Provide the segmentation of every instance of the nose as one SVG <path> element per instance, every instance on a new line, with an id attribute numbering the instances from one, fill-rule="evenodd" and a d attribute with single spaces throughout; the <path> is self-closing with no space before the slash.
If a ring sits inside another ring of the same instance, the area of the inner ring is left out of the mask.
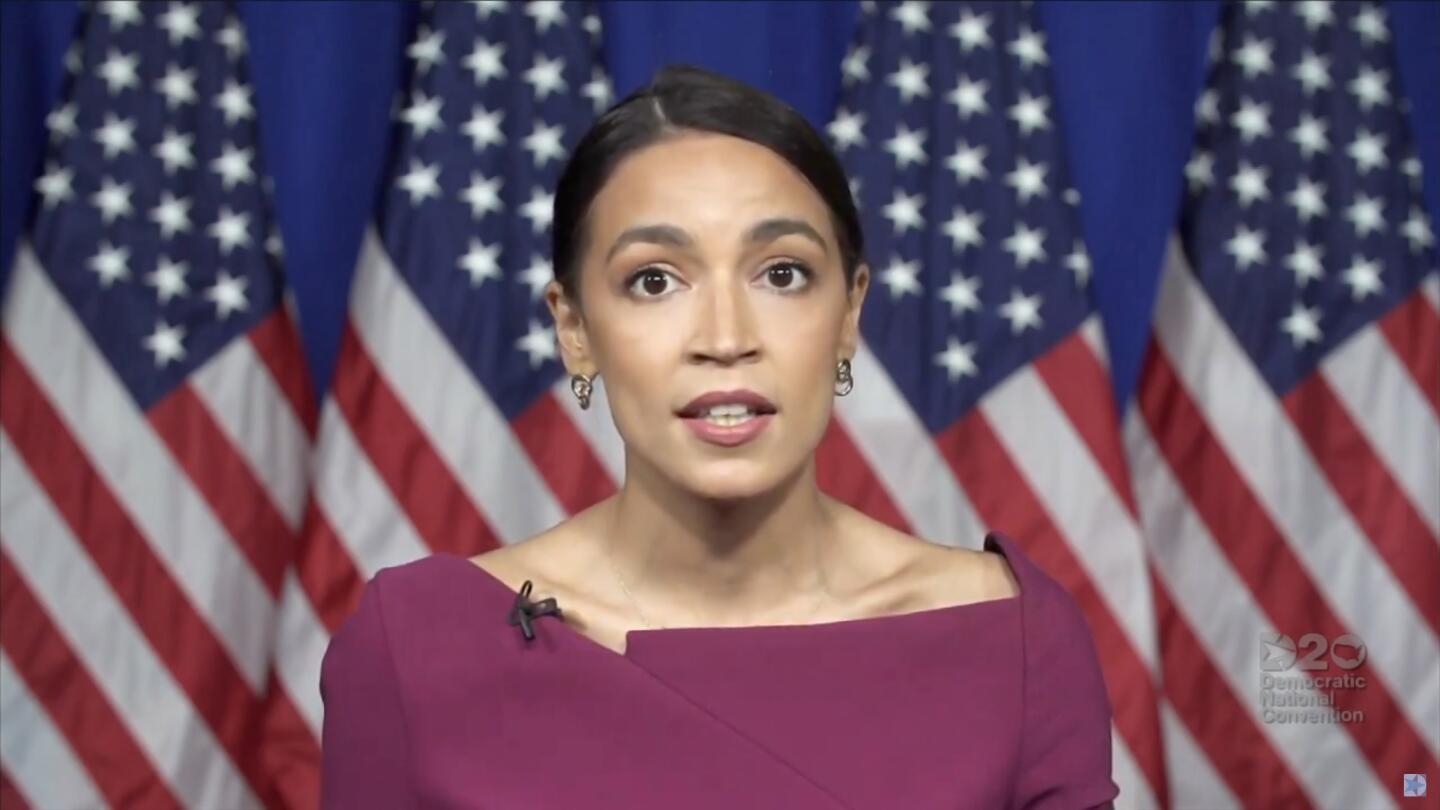
<path id="1" fill-rule="evenodd" d="M 723 275 L 712 283 L 703 285 L 698 298 L 698 307 L 690 352 L 691 360 L 698 362 L 710 361 L 729 365 L 757 356 L 759 348 L 753 309 L 741 283 Z"/>

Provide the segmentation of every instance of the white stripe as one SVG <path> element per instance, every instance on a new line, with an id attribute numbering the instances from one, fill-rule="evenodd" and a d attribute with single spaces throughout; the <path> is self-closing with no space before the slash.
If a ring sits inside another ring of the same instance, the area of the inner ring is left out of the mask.
<path id="1" fill-rule="evenodd" d="M 1429 528 L 1433 540 L 1440 539 L 1440 454 L 1440 424 L 1412 375 L 1403 365 L 1377 327 L 1372 324 L 1354 335 L 1332 353 L 1321 365 L 1324 376 L 1345 407 L 1351 420 L 1369 442 Z"/>
<path id="2" fill-rule="evenodd" d="M 1221 810 L 1240 807 L 1240 801 L 1230 790 L 1167 699 L 1161 700 L 1161 724 L 1163 730 L 1167 780 L 1170 791 L 1171 806 L 1177 808 L 1211 808 Z"/>
<path id="3" fill-rule="evenodd" d="M 1440 272 L 1432 272 L 1421 281 L 1420 288 L 1425 297 L 1436 310 L 1440 310 Z"/>
<path id="4" fill-rule="evenodd" d="M 1112 747 L 1112 779 L 1120 790 L 1116 806 L 1120 808 L 1157 808 L 1158 804 L 1145 776 L 1131 753 L 1127 744 L 1116 726 L 1112 725 L 1111 729 Z"/>
<path id="5" fill-rule="evenodd" d="M 191 375 L 191 387 L 213 415 L 224 433 L 236 447 L 267 491 L 270 499 L 292 530 L 298 530 L 303 514 L 309 447 L 306 431 L 250 340 L 233 340 L 227 347 Z"/>
<path id="6" fill-rule="evenodd" d="M 849 395 L 835 399 L 835 415 L 845 427 L 847 436 L 918 536 L 940 544 L 978 549 L 982 546 L 986 527 L 978 518 L 968 498 L 923 423 L 919 421 L 903 394 L 897 389 L 883 365 L 862 341 L 851 363 L 855 386 Z"/>
<path id="7" fill-rule="evenodd" d="M 1204 646 L 1204 651 L 1279 758 L 1287 763 L 1311 800 L 1346 807 L 1388 807 L 1390 791 L 1380 785 L 1351 735 L 1337 724 L 1264 724 L 1260 705 L 1262 632 L 1276 631 L 1189 504 L 1136 410 L 1124 425 L 1137 501 L 1147 533 L 1154 567 L 1174 597 L 1174 601 Z"/>
<path id="8" fill-rule="evenodd" d="M 1157 671 L 1156 630 L 1143 540 L 1138 527 L 1112 489 L 1108 479 L 1034 367 L 1026 366 L 992 389 L 978 407 L 995 430 L 996 436 L 1042 503 L 1053 525 L 1062 533 L 1075 558 L 1104 601 L 1103 606 L 1124 631 L 1128 641 L 1149 673 Z"/>
<path id="9" fill-rule="evenodd" d="M 1384 565 L 1316 466 L 1294 426 L 1189 271 L 1177 241 L 1172 239 L 1170 262 L 1163 279 L 1155 322 L 1158 340 L 1170 356 L 1179 377 L 1231 459 L 1250 490 L 1266 508 L 1313 583 L 1322 590 L 1344 626 L 1364 639 L 1368 652 L 1367 664 L 1376 677 L 1388 682 L 1392 696 L 1435 756 L 1440 750 L 1440 643 L 1388 567 Z M 1311 628 L 1283 628 L 1292 633 L 1309 632 Z"/>
<path id="10" fill-rule="evenodd" d="M 351 305 L 357 334 L 396 395 L 403 400 L 432 447 L 496 533 L 507 542 L 518 541 L 559 523 L 566 516 L 524 449 L 515 438 L 507 419 L 494 405 L 394 267 L 372 227 L 366 230 Z"/>
<path id="11" fill-rule="evenodd" d="M 0 728 L 0 762 L 28 804 L 38 808 L 74 808 L 101 807 L 106 802 L 67 740 L 55 727 L 14 668 L 8 656 L 0 651 L 0 715 L 5 719 Z"/>
<path id="12" fill-rule="evenodd" d="M 1109 371 L 1110 367 L 1107 347 L 1100 318 L 1096 315 L 1091 315 L 1085 319 L 1078 330 L 1083 341 L 1090 349 L 1101 367 Z"/>
<path id="13" fill-rule="evenodd" d="M 600 462 L 606 469 L 617 488 L 621 487 L 625 478 L 625 451 L 624 442 L 614 424 L 604 389 L 603 378 L 595 378 L 589 409 L 582 410 L 571 389 L 570 376 L 564 376 L 551 388 L 551 395 L 555 397 L 563 410 L 586 440 Z"/>
<path id="14" fill-rule="evenodd" d="M 198 807 L 250 807 L 259 804 L 232 763 L 165 666 L 161 664 L 124 607 L 34 480 L 4 431 L 0 429 L 0 542 L 28 581 L 41 604 L 65 636 L 68 645 L 127 724 L 133 737 L 171 784 L 177 796 L 188 805 Z"/>
<path id="15" fill-rule="evenodd" d="M 313 604 L 304 592 L 293 569 L 285 576 L 280 603 L 276 642 L 276 673 L 288 696 L 316 739 L 321 739 L 323 707 L 319 692 L 320 665 L 329 642 L 328 632 L 314 611 Z"/>
<path id="16" fill-rule="evenodd" d="M 4 330 L 39 385 L 161 561 L 210 627 L 256 694 L 264 689 L 270 652 L 273 605 L 267 588 L 164 446 L 73 313 L 46 276 L 27 245 L 19 247 L 5 309 Z"/>
<path id="17" fill-rule="evenodd" d="M 403 564 L 428 555 L 430 551 L 364 454 L 334 401 L 328 398 L 323 407 L 318 445 L 315 490 L 317 504 L 348 551 L 363 579 L 367 581 L 383 568 Z"/>

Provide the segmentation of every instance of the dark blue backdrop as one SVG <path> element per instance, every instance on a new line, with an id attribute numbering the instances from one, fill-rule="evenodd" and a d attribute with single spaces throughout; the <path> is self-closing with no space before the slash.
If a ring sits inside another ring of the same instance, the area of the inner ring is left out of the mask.
<path id="1" fill-rule="evenodd" d="M 1073 180 L 1082 197 L 1082 222 L 1095 265 L 1094 286 L 1109 338 L 1119 401 L 1128 398 L 1141 358 L 1165 239 L 1175 214 L 1192 127 L 1192 104 L 1203 76 L 1205 45 L 1220 10 L 1217 3 L 1041 2 L 1037 6 L 1055 74 L 1057 115 L 1066 135 Z M 287 267 L 299 302 L 307 353 L 317 384 L 329 379 L 361 233 L 371 209 L 388 143 L 388 110 L 405 73 L 403 53 L 415 22 L 415 6 L 396 2 L 242 2 L 266 164 L 275 181 L 277 213 L 286 247 Z M 822 126 L 830 117 L 856 8 L 852 2 L 619 2 L 602 4 L 606 61 L 621 95 L 645 81 L 657 66 L 673 61 L 705 65 L 774 92 Z M 60 90 L 63 56 L 78 16 L 74 3 L 28 4 L 0 2 L 0 274 L 8 274 L 13 247 L 28 213 L 31 185 L 44 151 L 43 117 Z M 1440 3 L 1392 2 L 1388 4 L 1397 51 L 1400 87 L 1409 96 L 1432 220 L 1440 206 Z"/>

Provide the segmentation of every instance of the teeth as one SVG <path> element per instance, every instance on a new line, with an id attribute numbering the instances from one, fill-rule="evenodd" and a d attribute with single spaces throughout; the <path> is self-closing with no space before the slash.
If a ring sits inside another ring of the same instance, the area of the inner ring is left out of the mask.
<path id="1" fill-rule="evenodd" d="M 742 411 L 741 415 L 718 415 L 710 413 L 704 416 L 706 422 L 717 426 L 726 427 L 735 426 L 747 422 L 754 417 L 754 414 L 747 411 Z"/>
<path id="2" fill-rule="evenodd" d="M 737 417 L 749 415 L 754 415 L 754 411 L 747 406 L 739 404 L 726 404 L 713 406 L 701 414 L 707 418 L 716 417 Z"/>

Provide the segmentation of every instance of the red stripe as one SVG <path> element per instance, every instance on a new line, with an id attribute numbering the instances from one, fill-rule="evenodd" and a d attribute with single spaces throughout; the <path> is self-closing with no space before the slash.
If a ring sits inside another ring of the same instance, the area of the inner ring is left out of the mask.
<path id="1" fill-rule="evenodd" d="M 365 582 L 352 557 L 318 504 L 313 499 L 307 503 L 302 533 L 302 540 L 296 567 L 301 586 L 309 598 L 318 616 L 330 635 L 335 635 L 344 621 L 355 609 Z"/>
<path id="2" fill-rule="evenodd" d="M 317 808 L 320 804 L 320 746 L 281 683 L 272 673 L 268 686 L 262 723 L 260 760 L 269 776 L 266 792 L 259 797 L 263 805 L 272 808 Z"/>
<path id="3" fill-rule="evenodd" d="M 0 421 L 36 479 L 127 610 L 159 658 L 170 671 L 254 791 L 263 783 L 250 746 L 260 704 L 231 658 L 173 578 L 166 564 L 159 560 L 105 480 L 100 476 L 17 356 L 7 338 L 0 341 L 0 384 L 6 395 L 0 398 Z"/>
<path id="4" fill-rule="evenodd" d="M 342 335 L 340 368 L 335 377 L 331 394 L 368 458 L 421 536 L 433 550 L 468 556 L 500 546 L 500 542 L 442 458 L 435 451 L 400 399 L 394 394 L 359 339 L 353 324 L 348 322 Z"/>
<path id="5" fill-rule="evenodd" d="M 146 418 L 170 451 L 274 598 L 280 593 L 284 572 L 293 547 L 293 533 L 248 463 L 204 403 L 187 383 L 179 386 L 149 409 Z"/>
<path id="6" fill-rule="evenodd" d="M 1109 482 L 1112 492 L 1126 507 L 1133 519 L 1138 517 L 1124 451 L 1117 429 L 1118 411 L 1115 406 L 1108 373 L 1079 330 L 1036 359 L 1033 365 Z"/>
<path id="7" fill-rule="evenodd" d="M 1246 709 L 1243 702 L 1205 652 L 1206 647 L 1176 607 L 1163 581 L 1152 573 L 1151 581 L 1159 633 L 1166 696 L 1189 732 L 1232 793 L 1248 806 L 1262 808 L 1278 807 L 1301 808 L 1312 806 L 1304 789 Z"/>
<path id="8" fill-rule="evenodd" d="M 1349 632 L 1331 610 L 1324 595 L 1307 576 L 1279 529 L 1275 526 L 1209 428 L 1160 347 L 1153 342 L 1142 372 L 1138 400 L 1139 408 L 1167 462 L 1195 510 L 1278 631 L 1295 638 L 1314 631 L 1332 640 Z M 1331 691 L 1336 710 L 1363 710 L 1365 722 L 1344 724 L 1383 785 L 1399 773 L 1436 772 L 1440 767 L 1383 682 L 1372 676 L 1366 689 Z"/>
<path id="9" fill-rule="evenodd" d="M 607 469 L 602 465 L 588 442 L 550 393 L 537 397 L 532 405 L 511 421 L 511 430 L 568 514 L 575 514 L 614 494 L 616 488 Z"/>
<path id="10" fill-rule="evenodd" d="M 4 810 L 30 810 L 30 806 L 13 782 L 8 772 L 0 765 L 0 807 Z"/>
<path id="11" fill-rule="evenodd" d="M 34 697 L 90 775 L 103 797 L 113 806 L 182 807 L 92 677 L 85 665 L 79 661 L 10 556 L 0 549 L 0 644 Z"/>
<path id="12" fill-rule="evenodd" d="M 293 322 L 282 306 L 249 332 L 248 338 L 295 414 L 312 439 L 316 433 L 317 409 L 310 379 L 305 365 L 302 342 Z"/>
<path id="13" fill-rule="evenodd" d="M 1023 475 L 1014 464 L 979 409 L 974 409 L 936 437 L 937 444 L 949 463 L 984 524 L 1015 539 L 1033 560 L 1072 594 L 1086 618 L 1099 651 L 1117 728 L 1136 758 L 1162 807 L 1168 806 L 1156 686 L 1146 666 L 1101 596 Z"/>
<path id="14" fill-rule="evenodd" d="M 1360 431 L 1322 374 L 1312 374 L 1280 401 L 1317 463 L 1375 549 L 1435 632 L 1440 635 L 1440 544 L 1387 467 Z M 1417 450 L 1417 452 L 1434 452 L 1434 448 Z"/>
<path id="15" fill-rule="evenodd" d="M 1417 291 L 1376 322 L 1380 330 L 1402 363 L 1407 369 L 1431 407 L 1433 416 L 1440 420 L 1440 316 L 1421 291 Z"/>
<path id="16" fill-rule="evenodd" d="M 868 461 L 861 454 L 838 419 L 832 417 L 815 454 L 814 467 L 817 486 L 830 496 L 899 531 L 910 533 L 909 522 L 892 499 L 884 481 L 874 473 Z"/>

